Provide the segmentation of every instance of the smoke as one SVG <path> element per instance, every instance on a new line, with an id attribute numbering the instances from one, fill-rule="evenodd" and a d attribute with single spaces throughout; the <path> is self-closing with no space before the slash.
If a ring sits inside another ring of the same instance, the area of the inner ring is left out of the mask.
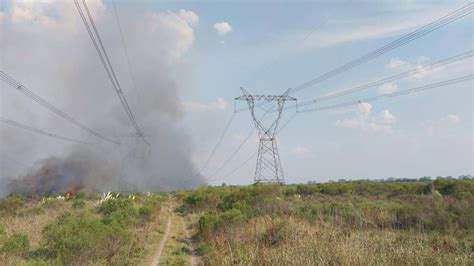
<path id="1" fill-rule="evenodd" d="M 194 46 L 194 31 L 198 24 L 199 18 L 194 12 L 185 10 L 126 13 L 126 9 L 119 9 L 120 19 L 133 72 L 134 79 L 130 73 L 113 8 L 98 0 L 87 1 L 113 65 L 135 117 L 150 143 L 149 147 L 132 135 L 133 129 L 108 79 L 72 1 L 31 1 L 7 2 L 4 10 L 0 12 L 0 68 L 48 101 L 94 129 L 121 142 L 119 147 L 104 142 L 71 125 L 0 81 L 1 105 L 1 116 L 22 123 L 50 132 L 94 143 L 92 147 L 79 145 L 32 134 L 6 125 L 0 125 L 0 138 L 2 165 L 0 176 L 0 196 L 14 192 L 43 194 L 60 193 L 72 186 L 94 191 L 121 190 L 160 191 L 194 187 L 206 184 L 203 177 L 198 174 L 191 160 L 193 151 L 188 135 L 179 123 L 183 115 L 181 108 L 180 89 L 189 74 L 186 56 Z M 5 161 L 6 157 L 14 158 L 15 164 Z"/>

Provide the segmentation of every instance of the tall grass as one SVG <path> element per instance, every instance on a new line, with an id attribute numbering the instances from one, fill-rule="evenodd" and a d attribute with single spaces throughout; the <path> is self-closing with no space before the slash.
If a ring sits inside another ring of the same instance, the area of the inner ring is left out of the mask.
<path id="1" fill-rule="evenodd" d="M 311 265 L 318 264 L 328 265 L 341 264 L 347 265 L 386 264 L 394 265 L 443 264 L 472 265 L 474 260 L 474 180 L 439 179 L 434 182 L 423 182 L 401 183 L 351 182 L 290 186 L 278 186 L 264 185 L 245 187 L 234 187 L 212 188 L 193 191 L 181 195 L 183 202 L 181 210 L 201 214 L 196 224 L 199 244 L 205 263 L 212 265 L 243 264 Z"/>

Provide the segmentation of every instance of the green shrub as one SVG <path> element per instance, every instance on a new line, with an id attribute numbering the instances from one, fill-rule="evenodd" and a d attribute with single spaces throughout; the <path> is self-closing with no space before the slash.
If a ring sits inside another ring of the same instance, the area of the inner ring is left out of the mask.
<path id="1" fill-rule="evenodd" d="M 127 211 L 133 209 L 133 201 L 130 199 L 109 199 L 111 200 L 107 200 L 100 204 L 97 208 L 98 213 L 105 215 L 109 215 L 113 213 L 113 212 L 122 211 Z"/>
<path id="2" fill-rule="evenodd" d="M 1 223 L 0 226 L 0 243 L 3 241 L 6 236 L 6 231 L 3 225 Z"/>
<path id="3" fill-rule="evenodd" d="M 139 218 L 143 221 L 147 221 L 145 222 L 151 221 L 152 218 L 153 210 L 150 206 L 146 205 L 140 207 L 138 211 Z"/>
<path id="4" fill-rule="evenodd" d="M 273 224 L 266 229 L 262 235 L 260 240 L 264 245 L 269 246 L 277 246 L 281 244 L 287 239 L 289 234 L 291 234 L 290 230 L 287 223 L 281 221 L 274 224 Z"/>
<path id="5" fill-rule="evenodd" d="M 219 224 L 222 225 L 229 225 L 238 224 L 244 221 L 245 221 L 246 218 L 244 214 L 238 209 L 232 209 L 224 212 L 219 216 Z"/>
<path id="6" fill-rule="evenodd" d="M 41 203 L 42 206 L 48 209 L 54 209 L 59 207 L 64 204 L 64 200 L 63 199 L 53 198 L 44 198 Z"/>
<path id="7" fill-rule="evenodd" d="M 20 211 L 19 211 L 17 215 L 21 217 L 35 216 L 38 215 L 43 214 L 45 211 L 43 207 L 41 206 L 34 206 L 30 208 L 23 209 Z"/>
<path id="8" fill-rule="evenodd" d="M 220 221 L 219 217 L 217 215 L 209 214 L 205 214 L 200 217 L 200 218 L 198 222 L 198 237 L 206 239 L 209 238 L 212 233 L 218 228 Z"/>
<path id="9" fill-rule="evenodd" d="M 23 208 L 25 206 L 25 202 L 24 198 L 18 195 L 14 195 L 1 200 L 0 201 L 0 214 L 5 215 L 17 215 L 19 210 Z"/>
<path id="10" fill-rule="evenodd" d="M 202 242 L 200 242 L 197 246 L 196 251 L 197 255 L 202 256 L 203 256 L 209 253 L 212 249 L 212 248 L 209 244 Z"/>
<path id="11" fill-rule="evenodd" d="M 89 264 L 94 261 L 104 259 L 110 262 L 117 258 L 119 254 L 127 245 L 131 240 L 131 233 L 121 226 L 114 223 L 106 224 L 90 212 L 81 211 L 73 213 L 69 212 L 64 213 L 57 217 L 55 221 L 47 225 L 43 230 L 43 240 L 44 246 L 52 257 L 58 258 L 67 264 L 71 263 L 80 264 Z"/>
<path id="12" fill-rule="evenodd" d="M 82 200 L 78 198 L 77 198 L 73 200 L 72 204 L 72 208 L 75 209 L 81 209 L 85 207 L 86 203 Z"/>
<path id="13" fill-rule="evenodd" d="M 7 239 L 3 244 L 0 249 L 0 253 L 5 253 L 16 256 L 27 257 L 28 255 L 30 244 L 28 236 L 25 234 L 19 233 L 15 233 Z"/>
<path id="14" fill-rule="evenodd" d="M 108 225 L 113 224 L 118 225 L 122 227 L 126 227 L 130 225 L 135 223 L 137 218 L 138 214 L 137 210 L 133 207 L 133 201 L 130 199 L 111 199 L 104 202 L 97 207 L 97 212 L 103 215 L 102 220 L 103 223 Z"/>

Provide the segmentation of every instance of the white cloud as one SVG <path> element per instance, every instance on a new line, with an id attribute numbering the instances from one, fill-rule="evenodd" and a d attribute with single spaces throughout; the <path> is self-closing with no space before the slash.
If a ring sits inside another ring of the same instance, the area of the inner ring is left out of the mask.
<path id="1" fill-rule="evenodd" d="M 183 108 L 188 111 L 196 112 L 215 111 L 222 111 L 226 109 L 228 105 L 227 101 L 226 101 L 222 98 L 219 97 L 216 101 L 209 103 L 203 103 L 191 101 L 186 101 L 182 103 Z"/>
<path id="2" fill-rule="evenodd" d="M 446 116 L 441 119 L 442 122 L 445 122 L 450 125 L 454 125 L 460 122 L 460 120 L 461 120 L 459 116 L 454 114 L 450 114 Z"/>
<path id="3" fill-rule="evenodd" d="M 437 73 L 444 69 L 444 67 L 439 67 L 431 69 L 421 70 L 430 64 L 431 58 L 424 56 L 419 56 L 415 62 L 411 62 L 403 60 L 399 58 L 392 58 L 389 63 L 385 67 L 389 69 L 406 72 L 404 71 L 419 70 L 421 71 L 409 77 L 412 79 L 418 80 L 426 77 L 435 73 Z"/>
<path id="4" fill-rule="evenodd" d="M 336 126 L 338 127 L 353 128 L 351 129 L 359 128 L 361 123 L 357 120 L 353 119 L 344 119 L 342 120 L 337 120 L 335 123 Z"/>
<path id="5" fill-rule="evenodd" d="M 373 121 L 377 122 L 379 124 L 392 124 L 396 122 L 397 120 L 397 118 L 388 110 L 383 110 L 379 115 L 373 118 Z"/>
<path id="6" fill-rule="evenodd" d="M 358 105 L 357 113 L 357 117 L 352 119 L 344 119 L 335 121 L 335 126 L 337 127 L 355 129 L 359 129 L 370 132 L 375 132 L 392 133 L 393 131 L 392 125 L 398 120 L 389 110 L 382 110 L 379 114 L 375 115 L 372 114 L 372 105 L 368 103 L 364 102 Z"/>
<path id="7" fill-rule="evenodd" d="M 310 149 L 306 147 L 301 145 L 299 145 L 295 146 L 295 147 L 291 149 L 291 153 L 294 153 L 292 154 L 300 156 L 305 155 L 311 153 Z"/>
<path id="8" fill-rule="evenodd" d="M 215 30 L 216 30 L 219 35 L 223 36 L 232 31 L 232 26 L 227 22 L 218 22 L 220 23 L 215 23 L 213 26 Z"/>
<path id="9" fill-rule="evenodd" d="M 77 12 L 75 6 L 65 1 L 57 0 L 24 0 L 22 1 L 12 1 L 7 10 L 8 17 L 11 22 L 17 24 L 24 23 L 53 26 L 65 26 L 73 24 L 77 17 Z M 105 13 L 105 6 L 101 0 L 94 0 L 90 1 L 87 1 L 88 8 L 94 18 L 99 19 Z"/>
<path id="10" fill-rule="evenodd" d="M 317 32 L 306 31 L 290 34 L 291 36 L 283 36 L 283 40 L 294 39 L 299 39 L 311 33 L 311 37 L 302 45 L 307 48 L 313 48 L 326 47 L 341 44 L 368 40 L 401 36 L 429 23 L 435 18 L 443 16 L 452 11 L 450 6 L 439 6 L 435 8 L 428 8 L 413 10 L 409 12 L 405 12 L 401 15 L 397 13 L 396 15 L 390 16 L 385 13 L 369 17 L 341 20 L 333 19 L 329 20 L 326 26 Z"/>
<path id="11" fill-rule="evenodd" d="M 363 102 L 358 105 L 359 113 L 362 119 L 366 119 L 370 116 L 372 107 L 372 105 L 366 102 Z"/>
<path id="12" fill-rule="evenodd" d="M 179 13 L 168 12 L 164 13 L 158 12 L 160 13 L 149 12 L 145 14 L 144 19 L 145 29 L 150 36 L 156 36 L 159 34 L 164 47 L 166 47 L 170 55 L 175 58 L 181 58 L 191 48 L 194 43 L 194 31 L 193 27 L 198 23 L 199 18 L 193 11 L 180 10 Z"/>
<path id="13" fill-rule="evenodd" d="M 182 9 L 181 9 L 178 16 L 189 24 L 190 26 L 195 27 L 198 25 L 199 20 L 199 16 L 195 13 L 194 12 Z"/>
<path id="14" fill-rule="evenodd" d="M 398 58 L 392 58 L 388 64 L 385 66 L 390 69 L 395 69 L 399 68 L 408 64 L 408 63 Z"/>
<path id="15" fill-rule="evenodd" d="M 392 83 L 386 83 L 382 85 L 378 88 L 379 95 L 380 94 L 390 94 L 396 92 L 398 90 L 398 86 L 396 84 Z"/>

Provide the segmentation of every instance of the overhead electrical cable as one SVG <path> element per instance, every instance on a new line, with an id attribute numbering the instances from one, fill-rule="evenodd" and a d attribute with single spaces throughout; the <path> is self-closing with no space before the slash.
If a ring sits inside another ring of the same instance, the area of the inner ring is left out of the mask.
<path id="1" fill-rule="evenodd" d="M 7 74 L 3 71 L 0 71 L 0 80 L 7 84 L 21 93 L 44 107 L 62 118 L 77 127 L 105 141 L 115 144 L 120 144 L 120 143 L 103 135 L 81 123 L 71 116 L 48 102 L 44 99 L 17 81 L 12 77 Z"/>
<path id="2" fill-rule="evenodd" d="M 208 179 L 211 179 L 226 167 L 233 159 L 242 148 L 248 141 L 254 133 L 255 129 L 253 129 L 240 144 L 234 152 L 221 164 L 219 168 L 208 177 Z"/>
<path id="3" fill-rule="evenodd" d="M 229 121 L 227 123 L 222 133 L 213 149 L 211 153 L 201 168 L 199 172 L 200 173 L 202 173 L 209 163 L 215 154 L 218 148 L 221 144 L 227 132 L 231 125 L 236 114 L 234 111 Z"/>
<path id="4" fill-rule="evenodd" d="M 128 67 L 130 74 L 133 87 L 135 92 L 136 92 L 138 99 L 139 103 L 141 97 L 140 93 L 136 85 L 136 80 L 131 63 L 130 57 L 128 51 L 125 40 L 123 32 L 118 13 L 116 6 L 115 0 L 112 0 L 115 16 L 119 30 L 121 38 L 122 46 L 123 44 L 124 51 L 127 61 Z"/>
<path id="5" fill-rule="evenodd" d="M 442 67 L 474 56 L 474 50 L 469 50 L 469 51 L 444 59 L 429 65 L 417 67 L 411 70 L 378 80 L 367 83 L 350 89 L 334 93 L 321 97 L 311 100 L 298 103 L 298 105 L 290 105 L 285 107 L 284 109 L 288 109 L 310 105 L 329 100 L 333 99 L 337 97 L 348 95 L 353 93 L 361 91 L 390 82 L 404 78 L 423 73 L 427 71 Z"/>
<path id="6" fill-rule="evenodd" d="M 333 12 L 329 12 L 331 13 L 325 15 L 324 19 L 314 26 L 312 28 L 308 33 L 303 35 L 300 41 L 300 44 L 304 44 L 312 35 L 326 25 L 329 20 L 329 17 L 332 16 Z M 247 83 L 252 81 L 257 77 L 257 73 L 260 72 L 260 74 L 265 73 L 263 72 L 267 71 L 268 67 L 272 65 L 275 65 L 281 57 L 281 54 L 279 54 L 270 62 L 264 65 L 258 72 L 253 74 Z M 262 109 L 264 109 L 260 107 L 269 103 L 267 102 L 263 102 L 255 105 L 258 107 Z M 353 0 L 347 0 L 347 1 L 341 4 L 344 6 Z M 241 112 L 245 110 L 245 108 L 241 109 L 238 109 L 237 112 Z M 292 39 L 287 39 L 290 40 Z"/>
<path id="7" fill-rule="evenodd" d="M 474 74 L 464 76 L 460 77 L 431 84 L 410 89 L 382 95 L 366 98 L 358 100 L 341 103 L 332 105 L 314 108 L 302 110 L 299 111 L 299 113 L 320 111 L 332 109 L 341 108 L 354 105 L 357 105 L 364 102 L 369 102 L 376 101 L 408 94 L 424 91 L 440 87 L 443 87 L 467 81 L 474 79 Z"/>
<path id="8" fill-rule="evenodd" d="M 474 9 L 474 3 L 470 3 L 434 21 L 404 36 L 381 47 L 360 57 L 349 62 L 306 82 L 291 88 L 290 94 L 307 88 L 353 68 L 378 57 L 396 48 L 406 44 L 423 36 L 446 25 L 472 13 Z M 241 112 L 245 110 L 244 108 L 236 110 L 237 112 Z"/>
<path id="9" fill-rule="evenodd" d="M 396 48 L 406 44 L 423 36 L 431 32 L 457 20 L 472 13 L 474 9 L 474 3 L 470 3 L 422 27 L 404 36 L 381 47 L 347 63 L 321 75 L 306 82 L 293 87 L 291 93 L 294 93 L 300 91 L 330 78 L 341 73 L 349 70 L 371 60 Z"/>
<path id="10" fill-rule="evenodd" d="M 258 154 L 258 150 L 255 152 L 248 158 L 240 164 L 235 168 L 224 175 L 210 180 L 208 181 L 213 182 L 219 180 L 224 179 L 229 176 L 236 172 L 236 171 L 240 169 L 244 166 Z"/>
<path id="11" fill-rule="evenodd" d="M 105 69 L 108 77 L 123 107 L 126 112 L 129 119 L 137 134 L 146 144 L 150 145 L 146 139 L 136 120 L 125 96 L 107 53 L 92 16 L 88 8 L 86 1 L 82 0 L 89 22 L 87 19 L 78 1 L 79 0 L 74 0 L 76 7 L 94 46 Z"/>
<path id="12" fill-rule="evenodd" d="M 87 142 L 75 139 L 62 136 L 58 135 L 48 132 L 32 127 L 13 121 L 2 117 L 0 117 L 0 122 L 10 125 L 14 127 L 20 128 L 27 131 L 41 135 L 61 140 L 75 143 L 84 145 L 88 145 L 92 146 L 92 144 Z"/>
<path id="13" fill-rule="evenodd" d="M 278 130 L 277 133 L 280 133 L 291 121 L 292 123 L 292 121 L 298 114 L 298 112 L 295 112 Z"/>
<path id="14" fill-rule="evenodd" d="M 446 15 L 424 26 L 419 29 L 396 40 L 376 50 L 364 55 L 324 74 L 307 82 L 303 83 L 291 89 L 291 93 L 299 91 L 330 78 L 338 74 L 351 69 L 359 65 L 369 61 L 398 47 L 406 44 L 427 34 L 448 24 L 472 13 L 474 4 L 471 3 Z M 295 114 L 290 120 L 285 123 L 284 128 L 296 116 Z M 237 109 L 236 112 L 240 112 L 246 109 L 243 108 L 241 109 Z M 274 109 L 271 107 L 265 114 Z M 227 160 L 224 164 L 225 165 L 231 160 Z M 233 153 L 231 157 L 232 159 L 235 155 Z M 224 167 L 221 167 L 217 170 L 219 171 Z M 241 147 L 239 145 L 238 151 Z"/>

